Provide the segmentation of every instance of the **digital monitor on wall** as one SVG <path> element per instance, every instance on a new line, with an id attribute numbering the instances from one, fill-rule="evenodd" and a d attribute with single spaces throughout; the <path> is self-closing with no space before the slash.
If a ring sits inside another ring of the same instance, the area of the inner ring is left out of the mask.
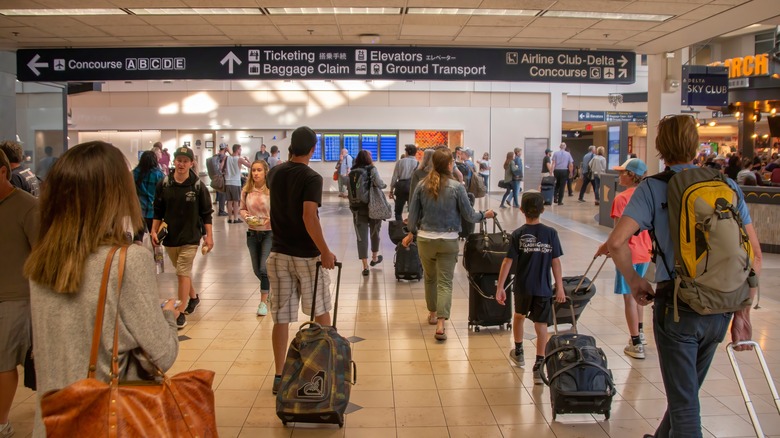
<path id="1" fill-rule="evenodd" d="M 610 169 L 615 166 L 619 166 L 620 152 L 620 126 L 608 126 L 607 151 L 607 169 Z"/>

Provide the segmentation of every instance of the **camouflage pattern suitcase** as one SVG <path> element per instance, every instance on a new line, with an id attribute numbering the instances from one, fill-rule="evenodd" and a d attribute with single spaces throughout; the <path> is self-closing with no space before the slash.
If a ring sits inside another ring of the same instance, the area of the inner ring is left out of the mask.
<path id="1" fill-rule="evenodd" d="M 337 262 L 337 277 L 333 321 L 333 326 L 322 326 L 312 320 L 302 324 L 289 348 L 282 374 L 282 381 L 277 396 L 277 414 L 285 426 L 289 422 L 322 423 L 338 424 L 341 428 L 344 423 L 344 415 L 349 402 L 351 386 L 356 383 L 356 367 L 351 358 L 351 345 L 347 339 L 338 334 L 336 327 L 339 288 L 342 264 Z M 317 286 L 321 265 L 318 261 L 314 285 L 315 294 L 313 301 L 311 314 L 313 319 Z"/>

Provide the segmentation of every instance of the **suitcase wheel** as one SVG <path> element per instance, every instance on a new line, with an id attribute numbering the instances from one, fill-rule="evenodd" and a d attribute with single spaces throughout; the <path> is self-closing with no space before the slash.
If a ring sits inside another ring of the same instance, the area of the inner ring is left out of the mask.
<path id="1" fill-rule="evenodd" d="M 512 328 L 512 323 L 508 323 L 504 326 L 506 326 L 506 330 L 511 330 Z"/>
<path id="2" fill-rule="evenodd" d="M 476 332 L 480 332 L 480 327 L 478 326 L 474 326 L 474 331 Z"/>
<path id="3" fill-rule="evenodd" d="M 557 414 L 553 408 L 552 417 L 553 421 L 555 421 L 557 417 Z"/>
<path id="4" fill-rule="evenodd" d="M 287 426 L 287 422 L 286 421 L 282 421 L 283 426 Z"/>

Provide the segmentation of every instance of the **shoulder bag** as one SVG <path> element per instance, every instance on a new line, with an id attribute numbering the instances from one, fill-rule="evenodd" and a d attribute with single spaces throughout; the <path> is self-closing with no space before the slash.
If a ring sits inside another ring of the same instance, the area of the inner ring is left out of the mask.
<path id="1" fill-rule="evenodd" d="M 486 188 L 482 176 L 478 174 L 473 174 L 467 192 L 473 194 L 476 199 L 482 198 L 486 196 Z"/>
<path id="2" fill-rule="evenodd" d="M 392 208 L 387 200 L 385 195 L 381 188 L 375 185 L 372 177 L 373 169 L 368 169 L 368 178 L 370 186 L 368 208 L 370 219 L 379 220 L 383 220 L 390 219 L 393 215 Z"/>
<path id="3" fill-rule="evenodd" d="M 157 368 L 158 379 L 154 380 L 133 382 L 120 382 L 118 375 L 118 307 L 113 339 L 111 380 L 108 384 L 95 378 L 97 360 L 105 308 L 107 289 L 112 260 L 119 246 L 109 250 L 103 273 L 93 334 L 87 378 L 78 381 L 61 389 L 49 392 L 41 399 L 41 410 L 48 437 L 106 437 L 113 438 L 121 436 L 178 437 L 217 437 L 214 396 L 212 388 L 214 372 L 206 370 L 196 370 L 185 372 L 169 377 Z M 121 246 L 119 258 L 117 301 L 118 306 L 125 265 L 127 246 Z"/>
<path id="4" fill-rule="evenodd" d="M 487 223 L 484 219 L 480 226 L 480 232 L 471 234 L 466 239 L 463 249 L 463 255 L 462 259 L 463 265 L 469 275 L 482 274 L 498 274 L 504 259 L 511 244 L 511 238 L 510 234 L 503 230 L 497 218 L 494 218 L 494 231 L 490 234 L 487 229 Z"/>

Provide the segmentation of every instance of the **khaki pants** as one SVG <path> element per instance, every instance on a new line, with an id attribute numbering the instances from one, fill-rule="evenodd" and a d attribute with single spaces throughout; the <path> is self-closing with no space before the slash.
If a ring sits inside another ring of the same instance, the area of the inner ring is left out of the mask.
<path id="1" fill-rule="evenodd" d="M 449 320 L 452 300 L 453 277 L 458 253 L 458 244 L 457 239 L 429 239 L 419 236 L 417 240 L 419 253 L 423 267 L 424 275 L 425 298 L 428 311 L 436 313 L 437 317 Z"/>

